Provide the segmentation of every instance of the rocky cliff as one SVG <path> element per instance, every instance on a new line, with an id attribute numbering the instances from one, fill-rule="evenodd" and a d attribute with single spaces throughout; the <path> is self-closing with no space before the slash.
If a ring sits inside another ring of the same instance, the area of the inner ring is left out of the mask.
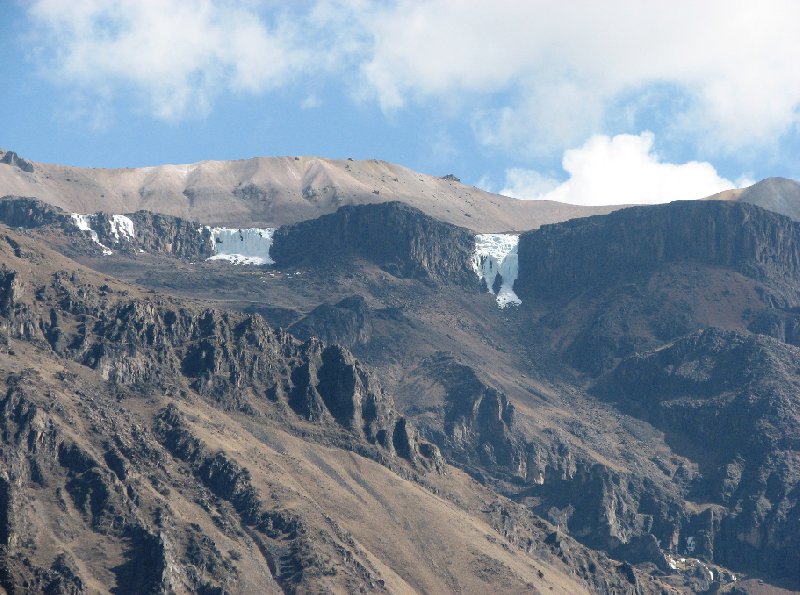
<path id="1" fill-rule="evenodd" d="M 699 473 L 689 488 L 690 497 L 704 504 L 705 511 L 681 531 L 681 542 L 691 541 L 694 554 L 731 566 L 765 570 L 772 575 L 800 579 L 800 534 L 796 531 L 800 510 L 797 494 L 800 474 L 796 453 L 800 447 L 800 383 L 795 372 L 800 368 L 800 350 L 766 337 L 709 329 L 688 335 L 663 348 L 626 359 L 596 387 L 598 394 L 664 430 L 677 451 L 690 455 L 700 463 Z"/>
<path id="2" fill-rule="evenodd" d="M 165 304 L 126 299 L 107 287 L 98 290 L 83 283 L 79 276 L 55 273 L 46 285 L 33 289 L 31 279 L 22 279 L 17 271 L 0 271 L 0 301 L 4 318 L 0 323 L 8 338 L 24 339 L 48 344 L 54 352 L 96 370 L 102 378 L 113 384 L 145 390 L 174 390 L 183 381 L 200 395 L 206 395 L 225 407 L 255 413 L 262 399 L 286 405 L 301 417 L 314 422 L 335 421 L 355 438 L 354 444 L 364 440 L 384 449 L 389 455 L 398 454 L 416 465 L 437 467 L 442 462 L 430 446 L 418 446 L 414 428 L 398 415 L 390 397 L 384 393 L 374 378 L 343 348 L 325 345 L 313 338 L 302 344 L 286 333 L 273 331 L 260 316 L 176 307 Z"/>
<path id="3" fill-rule="evenodd" d="M 456 226 L 438 221 L 419 210 L 399 202 L 371 205 L 342 207 L 334 213 L 317 219 L 279 228 L 275 233 L 271 255 L 279 267 L 303 266 L 326 267 L 340 266 L 347 259 L 358 257 L 376 264 L 394 276 L 447 282 L 478 287 L 477 279 L 469 264 L 474 250 L 475 241 L 472 233 Z"/>
<path id="4" fill-rule="evenodd" d="M 78 219 L 71 214 L 34 198 L 5 196 L 0 199 L 0 222 L 9 226 L 29 229 L 50 228 L 62 231 L 75 240 L 74 247 L 91 253 L 100 251 L 104 248 L 130 254 L 141 252 L 172 255 L 183 258 L 200 259 L 212 256 L 214 252 L 211 230 L 194 222 L 175 217 L 143 211 L 120 216 L 101 212 L 83 215 Z"/>
<path id="5" fill-rule="evenodd" d="M 731 203 L 711 201 L 678 201 L 664 205 L 623 209 L 607 216 L 598 216 L 545 226 L 538 230 L 522 234 L 519 241 L 519 276 L 514 288 L 523 301 L 526 296 L 552 297 L 593 287 L 607 286 L 622 278 L 631 278 L 669 264 L 691 262 L 732 268 L 756 279 L 784 280 L 795 284 L 800 276 L 800 225 L 788 218 L 746 203 Z"/>

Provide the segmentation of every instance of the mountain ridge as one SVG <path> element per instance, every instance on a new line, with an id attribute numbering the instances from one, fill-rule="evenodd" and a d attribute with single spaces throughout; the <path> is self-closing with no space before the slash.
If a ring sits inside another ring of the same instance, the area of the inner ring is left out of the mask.
<path id="1" fill-rule="evenodd" d="M 800 385 L 800 222 L 745 202 L 681 201 L 554 223 L 497 242 L 505 251 L 476 266 L 481 247 L 473 230 L 370 191 L 380 203 L 343 204 L 332 213 L 271 229 L 213 231 L 194 219 L 114 209 L 76 215 L 37 199 L 7 197 L 0 205 L 0 251 L 0 381 L 8 390 L 0 402 L 1 456 L 12 475 L 0 477 L 0 570 L 34 588 L 50 585 L 121 585 L 142 569 L 139 591 L 248 590 L 231 586 L 246 575 L 268 591 L 338 590 L 461 592 L 583 591 L 599 593 L 759 592 L 756 579 L 797 587 L 798 430 L 796 387 Z M 70 526 L 55 533 L 71 554 L 58 559 L 41 538 L 45 530 L 20 503 L 41 501 L 47 523 Z M 261 265 L 207 258 L 222 246 L 246 247 Z M 501 307 L 490 289 L 515 277 L 519 301 Z M 114 550 L 113 564 L 76 546 L 72 534 Z M 0 166 L 35 175 L 37 164 L 6 153 Z M 310 189 L 324 187 L 332 170 L 311 163 Z M 515 265 L 493 279 L 492 273 L 511 256 Z M 748 436 L 716 439 L 729 426 Z M 256 189 L 237 198 L 258 200 Z"/>
<path id="2" fill-rule="evenodd" d="M 416 172 L 405 167 L 374 159 L 361 161 L 312 157 L 260 157 L 231 161 L 203 161 L 193 164 L 111 169 L 62 166 L 23 160 L 11 151 L 0 153 L 0 195 L 32 196 L 71 212 L 86 213 L 99 211 L 121 213 L 143 210 L 195 220 L 205 224 L 235 227 L 273 227 L 315 218 L 349 204 L 369 204 L 400 200 L 437 218 L 479 232 L 520 231 L 575 217 L 609 212 L 620 207 L 586 207 L 548 201 L 522 201 L 462 184 L 452 176 L 437 177 Z"/>

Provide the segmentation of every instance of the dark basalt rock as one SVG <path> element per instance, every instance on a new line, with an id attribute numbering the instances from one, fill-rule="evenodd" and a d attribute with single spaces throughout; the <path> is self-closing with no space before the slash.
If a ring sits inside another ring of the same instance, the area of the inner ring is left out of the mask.
<path id="1" fill-rule="evenodd" d="M 450 460 L 455 460 L 473 472 L 482 467 L 500 475 L 525 476 L 526 455 L 524 442 L 511 431 L 514 421 L 514 406 L 503 393 L 484 383 L 472 368 L 459 362 L 451 353 L 437 353 L 425 360 L 416 373 L 439 385 L 443 389 L 444 397 L 441 427 L 434 425 L 426 428 L 426 432 L 434 438 Z"/>
<path id="2" fill-rule="evenodd" d="M 692 537 L 695 554 L 734 568 L 759 568 L 777 576 L 800 580 L 800 536 L 795 528 L 800 505 L 798 495 L 800 471 L 795 453 L 800 449 L 800 382 L 795 374 L 800 367 L 800 350 L 769 338 L 707 328 L 687 336 L 660 349 L 628 358 L 596 386 L 597 394 L 662 429 L 673 448 L 700 461 L 700 476 L 690 485 L 690 497 L 696 501 L 717 504 L 682 528 L 682 539 Z"/>
<path id="3" fill-rule="evenodd" d="M 365 344 L 369 341 L 371 334 L 371 323 L 370 310 L 364 298 L 360 296 L 354 296 L 344 299 L 335 304 L 321 304 L 306 316 L 289 327 L 291 333 L 303 340 L 309 340 L 313 335 L 328 343 L 339 343 L 351 349 L 355 346 Z"/>
<path id="4" fill-rule="evenodd" d="M 800 346 L 800 313 L 796 311 L 789 311 L 777 309 L 767 309 L 756 313 L 752 318 L 748 325 L 748 330 L 758 334 L 768 335 L 781 341 L 796 346 Z"/>
<path id="5" fill-rule="evenodd" d="M 204 259 L 213 255 L 213 247 L 211 233 L 208 228 L 195 222 L 175 217 L 153 213 L 148 211 L 138 211 L 128 215 L 134 223 L 136 235 L 134 244 L 136 249 L 141 249 L 148 253 L 171 254 L 178 257 L 190 259 Z"/>
<path id="6" fill-rule="evenodd" d="M 3 196 L 0 200 L 0 222 L 12 227 L 35 228 L 47 225 L 62 226 L 69 217 L 63 210 L 34 198 L 13 196 Z"/>
<path id="7" fill-rule="evenodd" d="M 204 259 L 213 255 L 212 235 L 208 228 L 195 222 L 176 217 L 144 211 L 126 214 L 134 224 L 135 238 L 130 238 L 121 234 L 114 234 L 111 214 L 101 212 L 87 215 L 90 226 L 97 234 L 99 241 L 110 249 L 127 253 L 137 253 L 141 251 L 154 254 L 166 254 L 189 259 Z M 0 197 L 0 222 L 12 227 L 35 229 L 49 226 L 61 229 L 72 235 L 81 236 L 87 233 L 78 229 L 70 214 L 58 208 L 33 198 L 10 196 Z M 87 247 L 92 250 L 100 249 L 86 237 Z"/>
<path id="8" fill-rule="evenodd" d="M 398 202 L 342 207 L 335 213 L 313 220 L 282 227 L 275 231 L 271 255 L 279 267 L 331 267 L 355 257 L 364 259 L 377 265 L 396 277 L 411 278 L 478 287 L 477 279 L 469 264 L 474 248 L 474 235 L 467 230 L 429 217 L 417 209 Z"/>
<path id="9" fill-rule="evenodd" d="M 550 225 L 521 235 L 519 243 L 519 275 L 514 289 L 524 302 L 525 297 L 554 298 L 609 285 L 622 278 L 635 278 L 669 263 L 695 262 L 732 268 L 750 277 L 795 283 L 800 279 L 800 223 L 750 204 L 710 201 L 679 201 L 663 205 L 627 208 L 604 216 L 596 216 Z"/>
<path id="10" fill-rule="evenodd" d="M 133 238 L 113 233 L 112 215 L 100 212 L 90 215 L 90 225 L 97 234 L 99 241 L 111 249 L 131 253 L 142 251 L 154 254 L 166 254 L 189 259 L 204 259 L 214 255 L 211 232 L 208 228 L 197 223 L 176 217 L 158 214 L 147 211 L 139 211 L 126 215 L 133 221 L 135 234 Z"/>

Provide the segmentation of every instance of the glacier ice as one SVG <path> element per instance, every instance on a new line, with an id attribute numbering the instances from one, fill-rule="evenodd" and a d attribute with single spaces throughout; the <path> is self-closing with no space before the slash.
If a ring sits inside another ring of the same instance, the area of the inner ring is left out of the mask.
<path id="1" fill-rule="evenodd" d="M 275 264 L 269 253 L 275 228 L 254 228 L 244 229 L 222 228 L 209 228 L 212 238 L 214 255 L 206 260 L 225 260 L 235 264 L 250 264 L 254 265 Z"/>
<path id="2" fill-rule="evenodd" d="M 121 237 L 125 237 L 129 240 L 133 240 L 135 236 L 133 221 L 128 217 L 124 215 L 112 215 L 110 222 L 111 231 L 115 239 L 115 243 L 119 242 Z"/>
<path id="3" fill-rule="evenodd" d="M 502 281 L 496 293 L 496 299 L 499 307 L 504 308 L 510 304 L 518 305 L 522 302 L 514 292 L 513 286 L 518 274 L 518 246 L 519 236 L 514 234 L 478 234 L 475 238 L 476 246 L 472 261 L 472 265 L 477 275 L 485 281 L 490 293 L 495 294 L 496 277 L 499 273 Z"/>
<path id="4" fill-rule="evenodd" d="M 92 229 L 91 224 L 91 215 L 87 215 L 75 213 L 71 213 L 71 217 L 78 229 L 88 232 L 92 240 L 101 247 L 104 255 L 110 255 L 114 253 L 106 246 L 100 242 L 97 232 Z"/>

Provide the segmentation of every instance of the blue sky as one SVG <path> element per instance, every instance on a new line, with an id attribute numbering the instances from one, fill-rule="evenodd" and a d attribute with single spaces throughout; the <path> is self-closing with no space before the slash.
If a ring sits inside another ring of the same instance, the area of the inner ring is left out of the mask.
<path id="1" fill-rule="evenodd" d="M 800 105 L 800 54 L 800 2 L 640 2 L 636 1 L 574 2 L 451 0 L 410 1 L 330 0 L 286 2 L 275 0 L 0 0 L 0 38 L 6 51 L 0 65 L 0 146 L 37 161 L 95 167 L 125 167 L 277 155 L 309 155 L 383 159 L 436 175 L 454 173 L 468 183 L 522 198 L 548 198 L 576 203 L 653 202 L 700 196 L 769 176 L 800 177 L 798 116 Z"/>

